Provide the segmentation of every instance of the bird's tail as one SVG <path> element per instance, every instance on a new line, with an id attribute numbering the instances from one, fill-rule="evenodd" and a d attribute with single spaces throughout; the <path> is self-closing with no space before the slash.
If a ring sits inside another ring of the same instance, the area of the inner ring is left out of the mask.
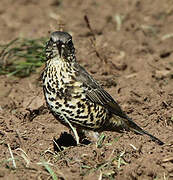
<path id="1" fill-rule="evenodd" d="M 152 140 L 156 142 L 160 145 L 163 145 L 164 144 L 161 140 L 154 136 L 149 133 L 141 128 L 134 122 L 129 118 L 128 121 L 130 130 L 131 130 L 138 134 L 144 135 L 148 135 L 151 139 Z"/>
<path id="2" fill-rule="evenodd" d="M 118 126 L 122 127 L 122 129 L 129 130 L 141 135 L 148 135 L 151 139 L 152 141 L 156 142 L 160 145 L 161 145 L 165 144 L 160 140 L 146 131 L 139 127 L 133 120 L 128 117 L 122 119 L 120 118 L 117 119 L 116 115 L 112 120 L 112 124 L 111 126 L 113 131 L 113 127 L 115 127 L 115 129 L 118 129 L 117 125 Z"/>

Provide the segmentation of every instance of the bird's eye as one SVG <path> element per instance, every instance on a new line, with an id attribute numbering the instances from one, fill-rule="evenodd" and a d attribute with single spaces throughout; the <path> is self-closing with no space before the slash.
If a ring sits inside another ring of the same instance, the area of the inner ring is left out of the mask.
<path id="1" fill-rule="evenodd" d="M 73 45 L 71 38 L 69 41 L 68 40 L 66 44 L 70 47 L 74 46 Z"/>
<path id="2" fill-rule="evenodd" d="M 52 46 L 53 44 L 54 43 L 52 38 L 51 37 L 47 44 L 48 45 Z"/>
<path id="3" fill-rule="evenodd" d="M 51 37 L 49 41 L 52 45 L 54 42 L 53 38 Z"/>

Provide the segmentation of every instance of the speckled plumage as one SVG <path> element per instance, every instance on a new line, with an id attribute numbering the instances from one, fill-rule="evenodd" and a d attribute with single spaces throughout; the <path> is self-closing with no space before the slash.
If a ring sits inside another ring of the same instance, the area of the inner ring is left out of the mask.
<path id="1" fill-rule="evenodd" d="M 112 97 L 94 80 L 92 76 L 87 73 L 86 70 L 77 63 L 75 55 L 75 49 L 73 45 L 72 38 L 68 33 L 64 32 L 57 31 L 52 33 L 49 41 L 46 46 L 46 55 L 47 59 L 45 69 L 43 75 L 43 88 L 46 101 L 48 106 L 50 110 L 57 119 L 63 124 L 71 128 L 75 134 L 77 142 L 79 141 L 77 135 L 75 128 L 92 130 L 95 131 L 118 131 L 131 130 L 135 132 L 140 134 L 144 134 L 149 135 L 151 139 L 155 141 L 159 144 L 164 144 L 160 140 L 146 132 L 137 125 L 122 111 L 120 107 Z"/>

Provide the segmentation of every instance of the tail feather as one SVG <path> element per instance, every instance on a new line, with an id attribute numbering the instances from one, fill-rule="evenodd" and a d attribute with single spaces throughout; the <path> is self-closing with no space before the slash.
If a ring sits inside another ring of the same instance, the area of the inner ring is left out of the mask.
<path id="1" fill-rule="evenodd" d="M 109 122 L 106 122 L 105 127 L 104 125 L 104 130 L 112 131 L 116 131 L 121 132 L 124 130 L 128 131 L 130 130 L 138 134 L 142 135 L 146 135 L 150 137 L 152 141 L 153 141 L 159 144 L 159 145 L 163 145 L 165 143 L 163 142 L 157 138 L 146 131 L 144 130 L 135 123 L 132 119 L 127 116 L 126 116 L 123 118 L 116 115 L 113 115 L 112 118 L 109 119 Z"/>
<path id="2" fill-rule="evenodd" d="M 128 121 L 129 129 L 133 131 L 138 134 L 144 135 L 148 135 L 151 139 L 153 141 L 159 143 L 157 144 L 162 145 L 165 143 L 163 142 L 157 138 L 146 131 L 141 128 L 134 122 L 129 118 L 128 117 Z"/>

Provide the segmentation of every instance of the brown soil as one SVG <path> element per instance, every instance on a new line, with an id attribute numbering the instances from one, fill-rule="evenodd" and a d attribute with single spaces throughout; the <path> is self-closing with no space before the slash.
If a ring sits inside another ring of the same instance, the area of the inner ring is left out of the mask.
<path id="1" fill-rule="evenodd" d="M 87 145 L 66 147 L 62 152 L 55 152 L 55 148 L 53 142 L 53 138 L 57 139 L 62 135 L 61 139 L 62 143 L 69 135 L 69 130 L 58 122 L 44 107 L 45 105 L 41 85 L 38 81 L 39 73 L 34 74 L 28 78 L 18 79 L 14 77 L 0 76 L 0 129 L 0 179 L 51 179 L 50 175 L 41 164 L 43 161 L 51 163 L 49 165 L 56 174 L 59 179 L 112 179 L 123 180 L 130 179 L 135 180 L 152 179 L 163 180 L 173 179 L 173 60 L 173 41 L 172 37 L 173 29 L 173 2 L 169 0 L 162 0 L 158 1 L 148 0 L 143 1 L 135 0 L 103 0 L 95 1 L 91 0 L 85 1 L 78 0 L 70 1 L 66 0 L 62 1 L 58 0 L 44 0 L 40 1 L 36 0 L 1 0 L 0 5 L 0 43 L 6 43 L 19 36 L 30 38 L 47 37 L 49 33 L 63 26 L 64 30 L 72 34 L 75 46 L 77 50 L 77 59 L 94 77 L 102 83 L 104 87 L 120 104 L 125 112 L 131 117 L 142 127 L 165 142 L 165 146 L 160 146 L 153 142 L 147 137 L 128 133 L 120 134 L 116 132 L 103 132 L 107 136 L 104 140 L 103 144 L 100 148 L 96 146 L 96 140 L 91 132 L 88 135 L 88 139 L 93 142 Z M 87 15 L 96 38 L 96 43 L 95 48 L 91 42 L 92 32 L 88 29 L 83 15 Z M 9 147 L 11 147 L 15 160 L 17 168 L 13 169 Z M 121 24 L 116 20 L 122 18 Z"/>

